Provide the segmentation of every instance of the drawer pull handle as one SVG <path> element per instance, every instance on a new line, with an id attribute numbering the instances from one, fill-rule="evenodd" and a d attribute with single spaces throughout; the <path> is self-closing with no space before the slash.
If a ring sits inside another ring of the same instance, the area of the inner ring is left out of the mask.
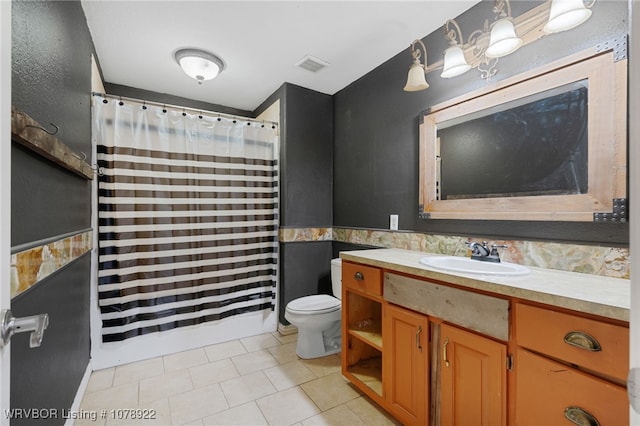
<path id="1" fill-rule="evenodd" d="M 450 366 L 450 363 L 448 359 L 447 351 L 447 347 L 449 343 L 449 339 L 447 337 L 443 345 L 443 359 L 445 363 L 445 366 L 448 367 Z"/>
<path id="2" fill-rule="evenodd" d="M 354 279 L 358 281 L 364 281 L 364 276 L 361 271 L 360 273 L 359 271 L 354 274 Z"/>
<path id="3" fill-rule="evenodd" d="M 563 341 L 569 345 L 590 351 L 595 352 L 601 351 L 601 347 L 598 341 L 592 336 L 583 332 L 573 331 L 566 334 Z"/>
<path id="4" fill-rule="evenodd" d="M 416 346 L 419 351 L 422 352 L 422 347 L 420 343 L 420 335 L 422 331 L 422 327 L 420 324 L 416 333 Z"/>
<path id="5" fill-rule="evenodd" d="M 599 421 L 590 413 L 583 409 L 579 407 L 572 406 L 566 408 L 564 413 L 566 418 L 571 422 L 579 426 L 600 426 Z"/>

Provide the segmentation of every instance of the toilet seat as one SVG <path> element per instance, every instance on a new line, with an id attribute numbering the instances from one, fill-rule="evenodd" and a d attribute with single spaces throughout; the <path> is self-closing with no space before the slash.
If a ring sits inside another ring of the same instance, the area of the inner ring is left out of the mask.
<path id="1" fill-rule="evenodd" d="M 322 294 L 320 295 L 314 295 L 302 297 L 289 302 L 286 308 L 287 311 L 293 314 L 312 315 L 329 313 L 337 311 L 341 309 L 341 300 L 329 295 Z"/>

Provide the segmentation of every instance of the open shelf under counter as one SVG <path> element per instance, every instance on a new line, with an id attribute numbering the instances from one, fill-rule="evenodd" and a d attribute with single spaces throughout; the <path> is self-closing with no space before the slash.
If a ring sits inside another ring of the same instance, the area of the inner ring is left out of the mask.
<path id="1" fill-rule="evenodd" d="M 382 396 L 382 357 L 372 357 L 374 358 L 364 359 L 353 365 L 348 368 L 348 372 L 378 395 Z"/>
<path id="2" fill-rule="evenodd" d="M 357 338 L 381 351 L 382 349 L 382 328 L 381 321 L 378 319 L 374 320 L 365 320 L 371 322 L 366 325 L 361 327 L 356 326 L 352 326 L 348 329 L 349 334 Z"/>

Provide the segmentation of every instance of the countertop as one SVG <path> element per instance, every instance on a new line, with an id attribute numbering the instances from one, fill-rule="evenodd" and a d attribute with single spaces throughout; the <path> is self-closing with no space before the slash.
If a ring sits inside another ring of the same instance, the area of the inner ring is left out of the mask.
<path id="1" fill-rule="evenodd" d="M 422 252 L 398 249 L 374 249 L 370 250 L 343 251 L 339 255 L 345 261 L 350 261 L 417 276 L 446 282 L 470 289 L 485 291 L 499 295 L 537 302 L 618 320 L 629 321 L 630 298 L 630 280 L 526 266 L 531 270 L 530 274 L 523 276 L 501 276 L 459 273 L 440 270 L 418 263 L 421 257 L 439 255 Z"/>

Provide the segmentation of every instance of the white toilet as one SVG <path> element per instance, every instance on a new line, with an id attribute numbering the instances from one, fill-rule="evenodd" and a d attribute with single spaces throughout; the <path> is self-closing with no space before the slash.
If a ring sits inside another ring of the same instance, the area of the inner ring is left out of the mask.
<path id="1" fill-rule="evenodd" d="M 298 328 L 298 337 L 296 351 L 297 355 L 304 359 L 316 358 L 336 353 L 341 350 L 341 314 L 342 310 L 341 297 L 342 286 L 341 279 L 341 258 L 331 259 L 331 268 L 332 290 L 335 297 L 326 294 L 306 296 L 291 301 L 286 305 L 285 317 L 289 322 Z"/>

